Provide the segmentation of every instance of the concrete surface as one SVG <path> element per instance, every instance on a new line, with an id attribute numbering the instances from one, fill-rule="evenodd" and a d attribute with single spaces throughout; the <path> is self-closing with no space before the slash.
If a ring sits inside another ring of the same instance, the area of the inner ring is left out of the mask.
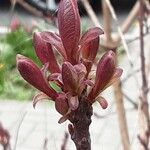
<path id="1" fill-rule="evenodd" d="M 11 145 L 13 150 L 43 150 L 44 140 L 46 136 L 48 139 L 48 150 L 60 150 L 65 131 L 67 131 L 67 126 L 68 122 L 61 124 L 57 123 L 59 119 L 60 115 L 54 110 L 53 104 L 47 105 L 39 103 L 34 111 L 32 103 L 28 102 L 4 101 L 0 101 L 0 120 L 10 132 L 11 136 Z M 121 144 L 118 124 L 117 120 L 117 116 L 113 112 L 113 108 L 109 106 L 108 110 L 101 110 L 100 106 L 95 104 L 94 110 L 97 114 L 102 115 L 111 114 L 107 116 L 109 117 L 99 119 L 95 117 L 92 118 L 92 123 L 90 128 L 92 143 L 92 150 L 98 150 L 102 149 L 107 150 L 114 150 L 121 149 Z M 132 111 L 127 113 L 130 132 L 130 136 L 133 141 L 132 143 L 135 143 L 136 130 L 136 125 L 134 116 L 136 115 L 136 111 Z M 67 145 L 66 150 L 75 150 L 73 142 L 69 139 Z M 17 144 L 16 142 L 17 139 Z M 16 144 L 16 149 L 15 147 Z"/>

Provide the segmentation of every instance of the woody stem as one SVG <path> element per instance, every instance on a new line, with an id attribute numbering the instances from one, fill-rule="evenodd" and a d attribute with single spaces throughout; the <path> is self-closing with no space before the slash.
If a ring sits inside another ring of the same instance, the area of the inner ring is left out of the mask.
<path id="1" fill-rule="evenodd" d="M 77 150 L 91 150 L 91 140 L 89 131 L 89 127 L 91 123 L 91 117 L 93 113 L 93 111 L 92 107 L 88 101 L 85 93 L 83 93 L 79 99 L 80 104 L 79 105 L 78 109 L 72 112 L 69 119 L 72 124 L 69 125 L 69 130 L 71 137 L 71 138 L 75 144 Z"/>

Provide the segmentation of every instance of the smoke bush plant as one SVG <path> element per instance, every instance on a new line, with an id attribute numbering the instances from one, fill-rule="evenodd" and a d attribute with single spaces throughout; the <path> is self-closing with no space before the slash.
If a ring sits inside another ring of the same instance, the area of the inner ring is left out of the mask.
<path id="1" fill-rule="evenodd" d="M 107 102 L 104 98 L 100 96 L 100 93 L 115 82 L 122 74 L 122 69 L 116 67 L 116 60 L 114 51 L 109 51 L 104 54 L 96 66 L 96 75 L 94 79 L 93 73 L 91 69 L 95 64 L 95 57 L 96 57 L 99 45 L 99 35 L 103 34 L 103 30 L 97 27 L 87 30 L 80 38 L 80 19 L 78 11 L 77 0 L 61 0 L 58 10 L 58 23 L 59 35 L 48 31 L 35 33 L 34 32 L 33 39 L 35 51 L 43 66 L 41 69 L 30 59 L 24 56 L 18 54 L 16 60 L 17 58 L 17 66 L 20 73 L 24 79 L 41 92 L 33 98 L 33 106 L 35 107 L 36 103 L 41 100 L 46 98 L 54 101 L 56 109 L 62 116 L 58 122 L 62 123 L 68 119 L 71 123 L 68 125 L 68 129 L 71 136 L 71 138 L 74 142 L 77 150 L 91 150 L 91 143 L 89 131 L 89 126 L 91 122 L 92 110 L 92 105 L 95 101 L 99 102 L 100 106 L 104 109 L 108 106 Z M 54 82 L 61 90 L 57 91 L 51 86 L 50 82 Z M 56 53 L 54 53 L 54 49 L 58 52 L 62 59 L 56 60 Z"/>

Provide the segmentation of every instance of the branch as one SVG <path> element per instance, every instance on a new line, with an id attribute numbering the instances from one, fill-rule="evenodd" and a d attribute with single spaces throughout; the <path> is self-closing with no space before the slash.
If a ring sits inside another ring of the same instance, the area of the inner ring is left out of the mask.
<path id="1" fill-rule="evenodd" d="M 140 13 L 139 17 L 140 35 L 140 51 L 141 67 L 142 85 L 141 91 L 141 95 L 139 101 L 139 122 L 140 132 L 138 136 L 138 138 L 140 142 L 141 146 L 140 144 L 142 150 L 148 150 L 150 134 L 150 125 L 149 110 L 148 97 L 147 99 L 148 90 L 148 86 L 145 67 L 145 62 L 144 45 L 143 28 L 143 21 L 145 12 L 144 8 L 144 4 L 143 0 L 140 0 Z"/>
<path id="2" fill-rule="evenodd" d="M 133 105 L 135 109 L 138 109 L 138 104 L 131 99 L 126 93 L 123 93 L 123 96 Z"/>
<path id="3" fill-rule="evenodd" d="M 133 68 L 133 63 L 131 57 L 129 53 L 129 49 L 126 41 L 123 33 L 120 26 L 119 27 L 118 19 L 115 12 L 113 7 L 110 1 L 111 0 L 105 0 L 108 6 L 111 13 L 112 17 L 114 20 L 117 26 L 118 32 L 121 38 L 122 42 L 123 45 L 127 55 L 129 62 L 131 67 Z"/>
<path id="4" fill-rule="evenodd" d="M 93 115 L 93 110 L 91 105 L 88 101 L 85 93 L 84 91 L 81 95 L 79 102 L 80 102 L 79 107 L 74 111 L 72 111 L 69 117 L 69 119 L 72 124 L 69 124 L 68 129 L 71 136 L 71 138 L 75 144 L 77 150 L 91 150 L 91 141 L 90 137 L 89 128 L 90 125 L 92 120 L 91 119 L 92 113 Z"/>
<path id="5" fill-rule="evenodd" d="M 86 10 L 94 25 L 101 28 L 102 30 L 102 27 L 99 22 L 99 20 L 98 20 L 96 15 L 91 6 L 92 5 L 90 5 L 88 0 L 81 0 L 82 4 L 83 2 L 83 6 L 84 6 Z"/>
<path id="6" fill-rule="evenodd" d="M 67 132 L 66 131 L 64 137 L 63 142 L 61 148 L 61 150 L 66 150 L 66 146 L 68 141 L 69 136 Z"/>
<path id="7" fill-rule="evenodd" d="M 123 148 L 125 150 L 130 150 L 130 144 L 128 130 L 126 119 L 125 110 L 124 106 L 123 95 L 121 87 L 121 81 L 118 81 L 118 82 L 114 84 L 114 91 L 116 106 L 117 108 L 116 109 L 118 116 L 119 125 L 121 137 Z"/>

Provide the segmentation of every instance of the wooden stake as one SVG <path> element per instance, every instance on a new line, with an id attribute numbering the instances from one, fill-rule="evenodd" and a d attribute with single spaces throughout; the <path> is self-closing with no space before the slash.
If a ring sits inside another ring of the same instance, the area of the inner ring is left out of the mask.
<path id="1" fill-rule="evenodd" d="M 123 95 L 121 87 L 121 81 L 118 81 L 118 82 L 114 84 L 114 94 L 116 106 L 116 112 L 117 110 L 119 124 L 121 137 L 122 145 L 124 150 L 130 150 L 130 146 L 129 137 L 127 124 L 125 112 L 123 97 Z"/>

